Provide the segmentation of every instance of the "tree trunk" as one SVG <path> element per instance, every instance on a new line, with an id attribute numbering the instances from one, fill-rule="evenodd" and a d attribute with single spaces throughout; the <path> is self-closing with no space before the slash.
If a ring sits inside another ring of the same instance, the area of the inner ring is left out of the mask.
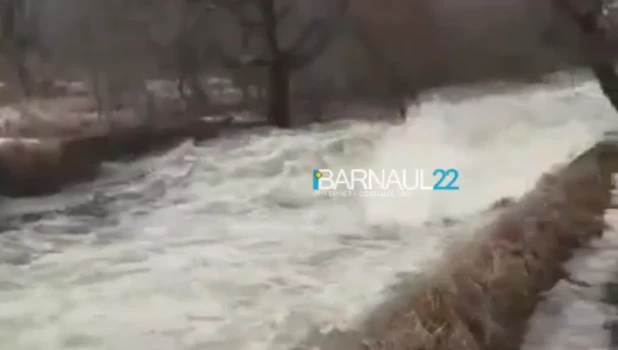
<path id="1" fill-rule="evenodd" d="M 23 91 L 24 95 L 28 98 L 32 97 L 33 93 L 32 82 L 32 77 L 23 60 L 21 60 L 18 57 L 15 61 L 16 70 L 19 81 Z"/>
<path id="2" fill-rule="evenodd" d="M 199 78 L 199 74 L 195 73 L 190 76 L 188 80 L 190 90 L 191 88 L 192 97 L 196 104 L 202 108 L 209 105 L 210 101 L 208 95 L 203 88 L 200 82 Z"/>
<path id="3" fill-rule="evenodd" d="M 618 112 L 618 75 L 615 69 L 613 58 L 610 57 L 606 60 L 602 60 L 599 62 L 592 63 L 590 67 L 598 81 L 602 91 L 617 112 Z M 586 34 L 591 35 L 597 35 L 604 39 L 606 35 L 605 30 L 600 27 L 598 23 L 598 16 L 601 14 L 592 13 L 588 13 L 581 16 L 578 22 L 581 31 Z"/>
<path id="4" fill-rule="evenodd" d="M 618 112 L 618 76 L 612 63 L 603 63 L 601 64 L 595 64 L 591 67 L 593 71 L 595 76 L 599 82 L 602 91 L 606 97 L 611 103 L 615 110 Z"/>
<path id="5" fill-rule="evenodd" d="M 92 87 L 94 96 L 97 107 L 97 113 L 100 122 L 104 122 L 107 129 L 106 132 L 110 132 L 113 128 L 113 112 L 114 108 L 111 93 L 110 81 L 107 76 L 96 69 L 98 68 L 91 68 L 90 75 L 91 73 Z"/>
<path id="6" fill-rule="evenodd" d="M 593 56 L 590 67 L 598 81 L 602 91 L 618 113 L 618 75 L 615 70 L 614 63 L 614 58 L 610 56 L 606 57 L 597 57 Z M 599 19 L 602 15 L 603 7 L 602 2 L 599 2 L 595 11 L 579 14 L 571 8 L 565 0 L 556 0 L 555 5 L 559 6 L 567 10 L 567 14 L 571 16 L 575 21 L 581 32 L 590 39 L 593 44 L 595 41 L 603 43 L 607 35 L 606 30 L 599 25 Z"/>
<path id="7" fill-rule="evenodd" d="M 269 87 L 268 96 L 269 100 L 268 111 L 268 119 L 269 123 L 281 128 L 291 128 L 291 118 L 289 99 L 290 101 L 290 87 L 289 89 L 290 72 L 287 64 L 288 62 L 283 58 L 277 57 L 269 67 Z"/>

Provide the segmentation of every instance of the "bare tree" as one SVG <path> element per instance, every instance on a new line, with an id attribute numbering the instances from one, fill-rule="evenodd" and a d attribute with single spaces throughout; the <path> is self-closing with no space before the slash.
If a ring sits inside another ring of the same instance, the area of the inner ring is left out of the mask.
<path id="1" fill-rule="evenodd" d="M 25 96 L 28 97 L 34 93 L 34 80 L 26 64 L 28 52 L 33 49 L 34 45 L 32 33 L 28 25 L 28 20 L 26 10 L 26 5 L 24 0 L 2 0 L 0 3 L 0 50 L 9 64 L 14 70 L 16 76 Z"/>
<path id="2" fill-rule="evenodd" d="M 206 16 L 215 9 L 211 3 L 203 1 L 187 1 L 180 2 L 182 17 L 180 30 L 172 45 L 173 63 L 178 73 L 178 91 L 182 99 L 186 101 L 188 100 L 185 89 L 185 85 L 188 84 L 191 91 L 191 103 L 208 104 L 208 97 L 199 81 L 199 76 L 202 70 L 207 53 L 204 43 L 201 42 L 199 37 L 202 25 L 206 19 Z"/>
<path id="3" fill-rule="evenodd" d="M 287 45 L 283 44 L 284 31 L 289 31 L 291 23 L 285 26 L 284 22 L 292 17 L 293 9 L 298 7 L 300 3 L 290 0 L 280 3 L 274 0 L 241 0 L 239 5 L 232 7 L 221 1 L 217 4 L 235 15 L 242 28 L 255 28 L 264 41 L 264 51 L 239 58 L 223 54 L 226 67 L 235 68 L 246 66 L 262 66 L 268 70 L 268 120 L 270 124 L 283 128 L 287 128 L 292 126 L 290 106 L 290 80 L 293 72 L 303 68 L 325 51 L 335 36 L 342 18 L 347 11 L 349 0 L 337 0 L 331 3 L 334 9 L 334 14 L 326 18 L 315 19 L 298 29 L 298 35 Z"/>
<path id="4" fill-rule="evenodd" d="M 84 62 L 90 74 L 90 79 L 100 112 L 109 121 L 115 110 L 122 106 L 124 94 L 133 89 L 144 89 L 141 75 L 138 67 L 140 59 L 136 55 L 143 54 L 137 47 L 145 36 L 139 37 L 137 24 L 132 22 L 130 11 L 128 16 L 122 11 L 129 11 L 121 3 L 109 0 L 104 3 L 92 3 L 88 14 L 81 23 L 81 29 L 84 36 L 82 40 L 85 56 Z M 130 53 L 136 56 L 131 57 L 126 54 Z"/>
<path id="5" fill-rule="evenodd" d="M 231 69 L 233 83 L 241 89 L 243 98 L 246 104 L 249 109 L 259 106 L 263 99 L 267 97 L 267 90 L 266 88 L 268 76 L 266 67 L 259 66 L 244 65 L 235 69 Z M 250 52 L 254 36 L 259 27 L 255 28 L 251 27 L 242 27 L 240 35 L 241 36 L 240 45 L 241 52 Z"/>
<path id="6" fill-rule="evenodd" d="M 56 74 L 71 72 L 87 83 L 95 100 L 99 115 L 112 126 L 112 117 L 120 107 L 130 107 L 141 117 L 149 117 L 148 112 L 143 110 L 145 104 L 143 98 L 146 94 L 145 75 L 149 65 L 149 59 L 147 55 L 147 43 L 150 14 L 149 3 L 128 2 L 119 0 L 39 0 L 41 8 L 38 20 L 47 43 L 51 47 L 53 64 Z"/>
<path id="7" fill-rule="evenodd" d="M 406 105 L 409 98 L 415 98 L 417 93 L 414 79 L 406 79 L 406 73 L 398 70 L 398 65 L 390 60 L 389 56 L 384 54 L 384 52 L 376 47 L 370 38 L 366 30 L 363 26 L 357 26 L 356 34 L 362 44 L 366 54 L 372 64 L 372 68 L 377 71 L 380 78 L 381 84 L 384 88 L 379 94 L 383 98 L 385 93 L 389 99 L 396 99 L 400 107 L 398 108 L 401 115 L 405 116 Z"/>

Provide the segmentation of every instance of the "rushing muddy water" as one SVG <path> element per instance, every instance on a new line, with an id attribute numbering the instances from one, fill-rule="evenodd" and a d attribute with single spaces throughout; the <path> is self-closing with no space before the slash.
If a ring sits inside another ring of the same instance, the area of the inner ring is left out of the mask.
<path id="1" fill-rule="evenodd" d="M 13 350 L 68 349 L 157 349 L 270 350 L 289 349 L 306 336 L 310 329 L 354 329 L 388 296 L 388 287 L 411 273 L 428 268 L 449 241 L 468 238 L 484 217 L 483 210 L 504 196 L 518 196 L 531 187 L 542 173 L 589 147 L 617 117 L 594 83 L 588 82 L 576 85 L 548 86 L 451 102 L 436 97 L 409 111 L 409 121 L 403 125 L 340 123 L 293 131 L 257 130 L 195 145 L 186 143 L 168 153 L 130 164 L 108 164 L 105 176 L 93 184 L 82 185 L 47 198 L 5 201 L 0 209 L 0 348 Z M 456 167 L 460 172 L 460 192 L 418 192 L 409 198 L 315 198 L 311 189 L 312 169 L 331 167 L 413 168 Z M 445 226 L 440 223 L 443 217 L 459 219 L 460 224 Z"/>

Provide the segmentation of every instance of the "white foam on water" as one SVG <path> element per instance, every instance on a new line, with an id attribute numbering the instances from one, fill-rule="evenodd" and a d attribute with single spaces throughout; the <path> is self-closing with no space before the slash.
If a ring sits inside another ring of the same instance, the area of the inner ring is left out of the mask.
<path id="1" fill-rule="evenodd" d="M 392 220 L 416 223 L 425 220 L 476 212 L 485 208 L 488 203 L 506 196 L 518 196 L 532 188 L 542 173 L 574 157 L 595 143 L 600 138 L 600 130 L 608 126 L 608 117 L 613 112 L 608 104 L 598 98 L 593 85 L 588 83 L 580 86 L 548 90 L 537 90 L 518 94 L 494 95 L 449 104 L 439 100 L 422 105 L 420 109 L 409 112 L 410 122 L 403 127 L 388 130 L 378 145 L 370 167 L 375 169 L 386 168 L 423 169 L 427 177 L 437 168 L 447 169 L 452 168 L 459 170 L 458 191 L 417 191 L 409 198 L 368 198 L 365 204 L 371 219 L 380 222 Z M 432 184 L 438 177 L 428 180 Z"/>
<path id="2" fill-rule="evenodd" d="M 282 131 L 261 130 L 182 148 L 139 166 L 141 173 L 80 188 L 105 203 L 106 219 L 87 221 L 84 214 L 58 214 L 0 235 L 0 245 L 10 246 L 12 257 L 20 250 L 38 258 L 0 266 L 0 342 L 8 349 L 214 349 L 271 350 L 288 349 L 304 337 L 311 326 L 354 328 L 384 296 L 384 287 L 397 281 L 397 274 L 425 269 L 451 239 L 466 239 L 479 224 L 477 212 L 503 196 L 518 196 L 531 187 L 542 173 L 589 147 L 616 118 L 610 105 L 603 99 L 596 84 L 586 83 L 575 87 L 547 88 L 450 103 L 436 99 L 411 112 L 405 125 L 346 123 L 319 126 L 310 130 Z M 343 167 L 457 167 L 461 173 L 460 191 L 448 193 L 426 192 L 409 199 L 345 198 L 315 198 L 311 189 L 312 169 Z M 446 216 L 461 217 L 465 223 L 451 227 L 423 226 L 423 222 Z M 89 234 L 80 236 L 69 235 L 77 224 Z"/>

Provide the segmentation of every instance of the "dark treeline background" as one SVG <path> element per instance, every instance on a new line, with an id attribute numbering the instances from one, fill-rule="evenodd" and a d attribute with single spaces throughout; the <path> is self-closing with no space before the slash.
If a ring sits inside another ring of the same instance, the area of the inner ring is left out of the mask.
<path id="1" fill-rule="evenodd" d="M 51 96 L 56 81 L 81 81 L 96 101 L 100 115 L 108 115 L 121 105 L 128 105 L 146 118 L 165 112 L 165 98 L 153 90 L 147 81 L 156 80 L 174 81 L 183 113 L 190 115 L 216 114 L 235 108 L 254 110 L 275 126 L 288 127 L 295 124 L 294 116 L 301 110 L 317 119 L 327 103 L 356 101 L 399 108 L 420 91 L 449 84 L 498 78 L 525 81 L 569 66 L 590 64 L 590 52 L 605 58 L 613 56 L 614 38 L 611 4 L 594 0 L 221 0 L 0 0 L 0 79 L 29 98 Z M 579 15 L 594 13 L 604 30 L 603 44 L 595 45 L 576 20 L 556 8 L 557 1 L 566 4 Z M 243 92 L 237 99 L 225 98 L 231 87 Z"/>

